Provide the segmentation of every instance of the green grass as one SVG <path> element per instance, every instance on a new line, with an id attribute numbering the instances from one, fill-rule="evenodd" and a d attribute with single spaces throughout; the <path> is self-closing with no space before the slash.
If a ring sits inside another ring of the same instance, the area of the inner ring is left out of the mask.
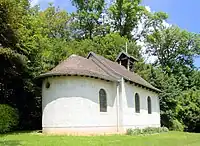
<path id="1" fill-rule="evenodd" d="M 200 146 L 200 134 L 189 133 L 177 132 L 171 132 L 159 134 L 144 136 L 129 136 L 125 135 L 99 136 L 60 136 L 46 135 L 39 133 L 30 133 L 26 132 L 28 133 L 16 133 L 4 135 L 0 135 L 0 146 L 54 146 Z"/>

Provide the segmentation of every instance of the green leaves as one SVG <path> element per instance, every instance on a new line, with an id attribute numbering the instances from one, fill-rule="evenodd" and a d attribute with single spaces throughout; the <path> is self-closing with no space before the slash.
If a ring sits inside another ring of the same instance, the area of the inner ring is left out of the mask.
<path id="1" fill-rule="evenodd" d="M 184 91 L 179 97 L 179 104 L 180 104 L 178 108 L 177 109 L 177 118 L 181 120 L 185 125 L 187 127 L 185 127 L 187 131 L 200 131 L 200 124 L 199 126 L 200 120 L 200 91 L 198 90 L 195 91 L 191 90 L 187 90 L 189 91 Z"/>
<path id="2" fill-rule="evenodd" d="M 18 112 L 17 110 L 13 108 L 8 105 L 4 104 L 0 104 L 0 111 L 1 109 L 0 116 L 0 131 L 1 135 L 3 133 L 9 132 L 16 128 L 19 122 L 19 117 Z"/>
<path id="3" fill-rule="evenodd" d="M 127 38 L 123 37 L 122 37 L 117 33 L 112 33 L 108 34 L 104 37 L 97 36 L 92 39 L 94 40 L 89 39 L 85 39 L 80 41 L 74 41 L 76 40 L 67 43 L 67 48 L 69 51 L 69 52 L 83 56 L 85 56 L 89 53 L 88 52 L 92 51 L 109 59 L 114 61 L 119 53 L 120 52 L 124 50 L 125 52 L 125 45 L 128 40 Z M 130 41 L 129 43 L 128 41 L 128 53 L 138 58 L 140 58 L 140 47 L 135 44 L 135 43 Z"/>
<path id="4" fill-rule="evenodd" d="M 77 37 L 80 38 L 87 38 L 91 39 L 94 37 L 95 29 L 97 29 L 100 25 L 99 20 L 103 11 L 105 3 L 105 1 L 103 0 L 89 0 L 91 1 L 85 0 L 72 0 L 72 2 L 76 7 L 78 12 L 74 13 L 74 18 L 73 23 L 74 21 L 75 25 L 72 25 L 74 30 L 78 31 L 78 34 L 75 33 L 75 36 L 78 35 Z"/>
<path id="5" fill-rule="evenodd" d="M 143 10 L 142 6 L 139 6 L 141 0 L 116 0 L 116 1 L 109 9 L 109 13 L 110 17 L 113 21 L 112 23 L 115 31 L 119 32 L 121 36 L 125 36 L 130 39 L 132 38 L 132 34 L 131 33 L 133 29 L 137 26 L 138 22 L 141 18 L 141 15 Z"/>
<path id="6" fill-rule="evenodd" d="M 158 57 L 158 61 L 157 63 L 163 67 L 164 67 L 168 66 L 171 70 L 172 72 L 176 72 L 180 69 L 178 68 L 181 67 L 183 71 L 189 70 L 189 68 L 187 67 L 193 68 L 193 58 L 194 56 L 199 54 L 200 53 L 196 50 L 200 50 L 200 48 L 196 48 L 198 47 L 200 42 L 195 41 L 199 39 L 199 36 L 193 34 L 186 31 L 182 30 L 177 27 L 170 27 L 164 29 L 158 30 L 148 36 L 146 40 L 147 46 L 146 44 L 147 50 L 147 51 L 153 55 Z"/>

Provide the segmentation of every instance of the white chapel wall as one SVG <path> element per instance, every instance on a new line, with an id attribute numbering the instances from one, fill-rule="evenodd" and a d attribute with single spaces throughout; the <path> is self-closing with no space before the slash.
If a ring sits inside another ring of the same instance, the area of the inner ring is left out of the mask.
<path id="1" fill-rule="evenodd" d="M 160 108 L 158 94 L 154 92 L 135 86 L 126 82 L 123 82 L 122 85 L 122 102 L 121 100 L 123 109 L 122 113 L 123 117 L 123 122 L 122 122 L 125 129 L 130 128 L 142 128 L 151 126 L 152 127 L 159 127 L 160 125 Z M 135 110 L 135 93 L 138 93 L 140 98 L 140 113 L 136 113 Z M 147 97 L 150 96 L 151 98 L 152 114 L 148 114 Z"/>
<path id="2" fill-rule="evenodd" d="M 116 114 L 117 109 L 116 108 L 116 84 L 112 82 L 108 82 L 104 80 L 90 78 L 86 77 L 72 76 L 65 76 L 61 77 L 55 77 L 46 79 L 43 83 L 42 90 L 42 108 L 43 112 L 42 121 L 42 127 L 47 131 L 54 131 L 58 129 L 63 130 L 80 131 L 78 130 L 87 131 L 105 131 L 109 129 L 111 132 L 116 130 L 116 123 L 117 119 Z M 99 107 L 99 92 L 100 88 L 105 89 L 107 96 L 107 105 L 108 105 L 106 113 L 101 113 Z M 50 84 L 50 88 L 46 90 L 45 84 L 48 80 Z"/>

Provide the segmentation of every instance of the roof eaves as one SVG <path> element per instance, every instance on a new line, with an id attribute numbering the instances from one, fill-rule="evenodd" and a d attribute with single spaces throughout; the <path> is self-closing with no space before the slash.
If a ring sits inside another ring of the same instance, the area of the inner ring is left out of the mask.
<path id="1" fill-rule="evenodd" d="M 94 75 L 95 74 L 91 75 L 87 74 L 83 74 L 79 73 L 77 74 L 73 73 L 75 74 L 69 73 L 54 73 L 48 72 L 50 73 L 45 73 L 40 75 L 37 77 L 36 78 L 36 79 L 49 77 L 58 76 L 64 76 L 73 75 L 71 76 L 75 75 L 78 76 L 76 75 L 81 76 L 86 76 L 91 77 L 98 78 L 111 81 L 116 81 L 116 79 L 111 77 L 104 76 Z"/>
<path id="2" fill-rule="evenodd" d="M 123 77 L 125 80 L 130 81 L 136 84 L 138 84 L 145 87 L 150 89 L 161 93 L 162 91 L 158 89 L 151 85 L 152 87 L 147 86 L 140 83 L 134 81 L 126 77 Z"/>

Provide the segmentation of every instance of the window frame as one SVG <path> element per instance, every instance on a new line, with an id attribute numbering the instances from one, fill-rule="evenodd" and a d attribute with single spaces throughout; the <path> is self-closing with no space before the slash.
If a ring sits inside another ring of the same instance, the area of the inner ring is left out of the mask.
<path id="1" fill-rule="evenodd" d="M 135 113 L 140 113 L 140 97 L 138 93 L 135 93 Z"/>
<path id="2" fill-rule="evenodd" d="M 150 96 L 148 96 L 147 99 L 147 106 L 148 114 L 152 114 L 152 101 Z"/>
<path id="3" fill-rule="evenodd" d="M 106 113 L 107 111 L 107 94 L 105 90 L 101 88 L 99 91 L 99 104 L 100 112 L 102 113 Z"/>
<path id="4" fill-rule="evenodd" d="M 45 84 L 45 88 L 48 89 L 49 89 L 51 85 L 49 81 L 46 81 Z"/>

